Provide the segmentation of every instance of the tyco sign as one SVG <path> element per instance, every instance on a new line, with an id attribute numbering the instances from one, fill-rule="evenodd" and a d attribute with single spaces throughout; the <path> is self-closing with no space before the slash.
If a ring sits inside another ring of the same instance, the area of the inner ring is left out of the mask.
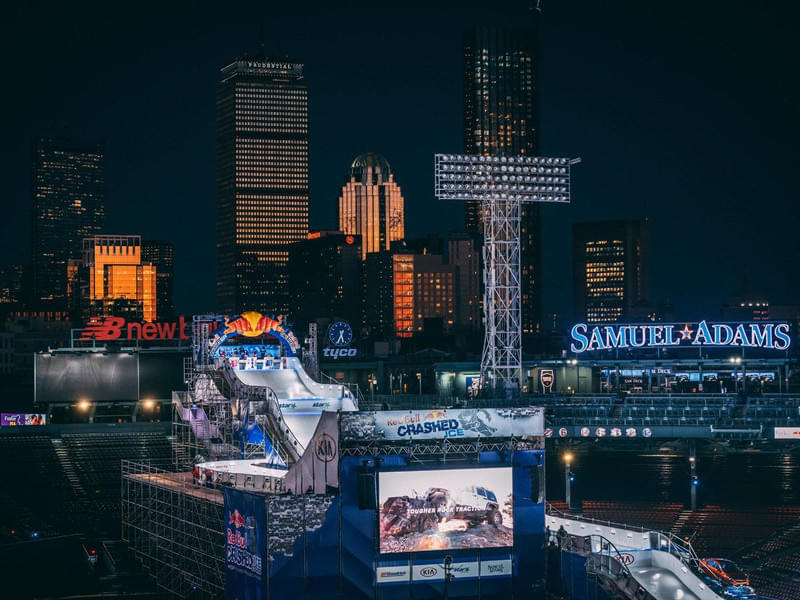
<path id="1" fill-rule="evenodd" d="M 789 323 L 708 323 L 704 320 L 695 324 L 598 325 L 575 324 L 571 330 L 572 343 L 570 348 L 573 353 L 620 348 L 649 348 L 682 346 L 752 347 L 776 350 L 787 350 L 791 344 Z"/>

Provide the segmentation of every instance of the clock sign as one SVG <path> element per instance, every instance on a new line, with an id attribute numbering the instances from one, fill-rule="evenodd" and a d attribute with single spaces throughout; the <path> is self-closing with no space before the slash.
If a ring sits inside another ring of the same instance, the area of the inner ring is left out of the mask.
<path id="1" fill-rule="evenodd" d="M 341 347 L 347 346 L 351 343 L 353 335 L 352 329 L 348 323 L 341 321 L 332 324 L 329 329 L 328 336 L 330 341 L 334 346 Z"/>

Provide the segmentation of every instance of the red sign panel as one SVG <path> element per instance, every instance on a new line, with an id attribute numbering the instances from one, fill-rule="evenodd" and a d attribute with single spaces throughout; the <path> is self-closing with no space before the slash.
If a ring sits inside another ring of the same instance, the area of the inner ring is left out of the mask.
<path id="1" fill-rule="evenodd" d="M 98 341 L 129 340 L 189 340 L 186 331 L 188 323 L 182 315 L 177 322 L 161 322 L 139 323 L 135 322 L 127 323 L 123 317 L 97 317 L 90 319 L 86 326 L 82 331 L 79 341 L 94 340 Z"/>

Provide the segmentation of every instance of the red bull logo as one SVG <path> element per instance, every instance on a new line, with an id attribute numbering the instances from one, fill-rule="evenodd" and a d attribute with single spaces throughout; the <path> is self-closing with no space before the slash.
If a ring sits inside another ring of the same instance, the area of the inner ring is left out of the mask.
<path id="1" fill-rule="evenodd" d="M 438 410 L 435 409 L 425 415 L 423 419 L 425 421 L 434 421 L 447 418 L 446 411 Z"/>
<path id="2" fill-rule="evenodd" d="M 216 350 L 217 347 L 230 337 L 240 335 L 246 337 L 256 337 L 266 334 L 277 338 L 287 348 L 289 355 L 296 355 L 300 347 L 297 337 L 285 323 L 282 315 L 275 317 L 253 311 L 249 311 L 235 317 L 224 317 L 224 324 L 215 332 L 211 350 Z"/>
<path id="3" fill-rule="evenodd" d="M 245 519 L 239 512 L 237 508 L 230 514 L 229 521 L 229 525 L 233 525 L 236 528 L 241 528 L 245 526 Z"/>

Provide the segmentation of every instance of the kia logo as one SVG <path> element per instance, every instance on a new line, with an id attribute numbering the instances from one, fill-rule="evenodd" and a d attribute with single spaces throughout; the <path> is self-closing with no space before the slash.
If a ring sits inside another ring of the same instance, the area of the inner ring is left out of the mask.
<path id="1" fill-rule="evenodd" d="M 438 572 L 438 569 L 434 567 L 424 567 L 426 568 L 421 568 L 419 572 L 422 577 L 431 577 L 435 576 Z"/>
<path id="2" fill-rule="evenodd" d="M 634 555 L 630 553 L 620 553 L 619 555 L 623 564 L 628 565 L 630 565 L 634 563 L 635 559 Z"/>

